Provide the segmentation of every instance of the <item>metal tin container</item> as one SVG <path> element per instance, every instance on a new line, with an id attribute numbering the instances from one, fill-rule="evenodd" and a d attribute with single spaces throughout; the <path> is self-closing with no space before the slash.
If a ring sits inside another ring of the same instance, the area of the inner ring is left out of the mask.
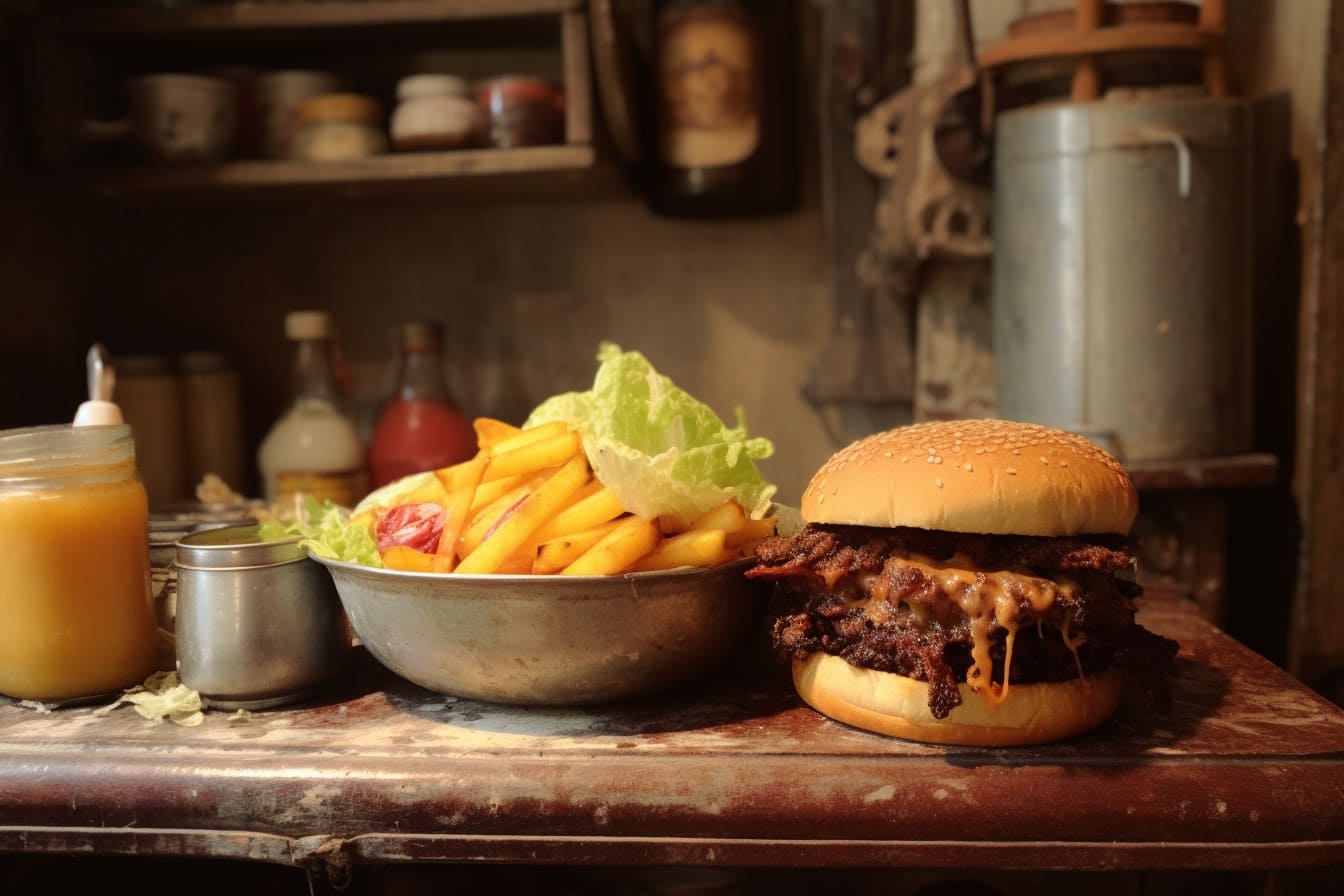
<path id="1" fill-rule="evenodd" d="M 1252 358 L 1250 306 L 1249 115 L 1245 101 L 1153 92 L 1122 101 L 1036 106 L 1003 113 L 996 121 L 993 284 L 998 413 L 1007 418 L 1038 422 L 1089 435 L 1125 461 L 1212 456 L 1249 450 L 1252 438 Z"/>
<path id="2" fill-rule="evenodd" d="M 352 644 L 348 624 L 330 576 L 321 566 L 308 558 L 298 539 L 261 540 L 254 524 L 202 530 L 183 537 L 176 543 L 177 587 L 176 634 L 178 671 L 182 681 L 220 708 L 260 709 L 306 699 L 339 673 Z"/>

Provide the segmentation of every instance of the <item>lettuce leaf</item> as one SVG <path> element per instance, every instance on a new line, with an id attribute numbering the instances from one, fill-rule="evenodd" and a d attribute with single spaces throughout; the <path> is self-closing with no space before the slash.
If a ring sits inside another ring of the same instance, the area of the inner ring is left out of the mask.
<path id="1" fill-rule="evenodd" d="M 292 519 L 270 519 L 260 524 L 258 534 L 264 538 L 300 537 L 302 545 L 311 552 L 324 558 L 382 568 L 384 564 L 379 555 L 373 533 L 368 525 L 350 521 L 350 512 L 329 501 L 320 502 L 309 496 L 304 498 Z"/>
<path id="2" fill-rule="evenodd" d="M 523 425 L 527 427 L 562 419 L 582 434 L 586 454 L 597 475 L 617 496 L 625 508 L 642 517 L 670 516 L 685 524 L 730 498 L 736 498 L 755 519 L 768 513 L 776 487 L 764 481 L 753 462 L 773 455 L 773 445 L 767 438 L 748 438 L 741 408 L 737 410 L 737 426 L 727 426 L 713 410 L 673 384 L 669 378 L 657 372 L 643 355 L 604 341 L 596 358 L 600 362 L 591 391 L 559 394 L 538 405 Z"/>

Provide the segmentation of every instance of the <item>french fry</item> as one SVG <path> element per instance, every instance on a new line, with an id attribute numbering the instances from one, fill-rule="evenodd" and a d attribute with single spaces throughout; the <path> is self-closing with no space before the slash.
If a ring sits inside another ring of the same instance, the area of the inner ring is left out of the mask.
<path id="1" fill-rule="evenodd" d="M 435 556 L 403 545 L 395 545 L 385 550 L 380 554 L 385 567 L 389 569 L 416 572 L 430 572 L 432 568 Z"/>
<path id="2" fill-rule="evenodd" d="M 619 521 L 613 520 L 589 529 L 558 537 L 543 542 L 539 545 L 530 571 L 535 574 L 553 574 L 558 573 L 573 562 L 619 525 Z"/>
<path id="3" fill-rule="evenodd" d="M 615 495 L 595 478 L 592 483 L 597 483 L 597 488 L 591 490 L 585 495 L 580 495 L 575 502 L 560 511 L 543 525 L 536 534 L 537 539 L 543 542 L 569 534 L 591 529 L 612 520 L 621 515 L 624 511 Z"/>
<path id="4" fill-rule="evenodd" d="M 516 435 L 523 431 L 519 427 L 493 418 L 478 417 L 473 420 L 473 428 L 477 436 L 478 448 L 482 450 L 488 450 L 500 442 Z"/>
<path id="5" fill-rule="evenodd" d="M 534 491 L 529 494 L 516 506 L 509 509 L 497 524 L 493 525 L 476 549 L 465 555 L 457 568 L 457 572 L 465 574 L 492 573 L 515 551 L 586 482 L 590 474 L 586 458 L 578 453 Z"/>
<path id="6" fill-rule="evenodd" d="M 731 498 L 723 503 L 707 511 L 690 524 L 687 530 L 708 529 L 721 529 L 727 532 L 732 532 L 741 528 L 749 518 L 744 508 L 736 499 Z"/>
<path id="7" fill-rule="evenodd" d="M 741 528 L 726 534 L 726 545 L 731 548 L 737 548 L 754 543 L 775 533 L 778 517 L 770 516 L 758 520 L 747 518 Z"/>
<path id="8" fill-rule="evenodd" d="M 487 482 L 483 482 L 478 485 L 471 509 L 473 514 L 497 499 L 528 481 L 529 477 L 522 475 Z"/>
<path id="9" fill-rule="evenodd" d="M 566 431 L 558 435 L 506 450 L 502 445 L 497 447 L 498 453 L 493 452 L 484 478 L 487 482 L 502 478 L 560 466 L 576 455 L 581 454 L 582 445 L 581 438 L 577 432 Z M 531 432 L 525 429 L 524 434 Z"/>
<path id="10" fill-rule="evenodd" d="M 524 501 L 530 493 L 541 485 L 553 471 L 544 471 L 528 478 L 518 477 L 518 484 L 483 506 L 473 506 L 465 529 L 459 539 L 460 550 L 458 555 L 463 557 L 475 550 L 506 513 Z M 484 483 L 478 487 L 478 505 L 480 493 L 493 483 Z"/>
<path id="11" fill-rule="evenodd" d="M 535 556 L 539 547 L 534 538 L 529 537 L 522 545 L 505 559 L 495 571 L 496 574 L 514 575 L 519 574 L 531 574 Z"/>
<path id="12" fill-rule="evenodd" d="M 488 452 L 483 452 L 467 463 L 466 471 L 460 476 L 464 481 L 458 489 L 451 494 L 446 506 L 444 526 L 433 562 L 433 572 L 451 572 L 455 564 L 458 541 L 465 527 L 476 492 L 489 460 Z"/>
<path id="13" fill-rule="evenodd" d="M 725 546 L 725 531 L 721 529 L 689 529 L 683 533 L 663 539 L 655 549 L 638 560 L 630 567 L 630 571 L 663 570 L 686 566 L 701 567 L 711 567 L 732 558 L 735 553 Z"/>
<path id="14" fill-rule="evenodd" d="M 658 544 L 661 535 L 656 523 L 631 515 L 621 520 L 613 530 L 561 571 L 565 575 L 611 575 L 621 572 L 650 551 Z"/>
<path id="15" fill-rule="evenodd" d="M 492 453 L 497 454 L 505 453 L 551 438 L 562 435 L 569 432 L 568 426 L 562 421 L 553 421 L 548 423 L 525 429 L 520 429 L 511 435 L 490 446 Z"/>

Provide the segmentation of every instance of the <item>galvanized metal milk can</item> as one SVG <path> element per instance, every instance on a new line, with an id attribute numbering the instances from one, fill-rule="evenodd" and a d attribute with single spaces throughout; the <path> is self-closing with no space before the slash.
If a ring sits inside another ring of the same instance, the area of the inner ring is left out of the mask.
<path id="1" fill-rule="evenodd" d="M 1087 434 L 1127 461 L 1202 457 L 1246 451 L 1251 447 L 1252 357 L 1250 299 L 1249 108 L 1245 101 L 1157 91 L 1120 100 L 1029 107 L 1003 113 L 997 118 L 994 204 L 993 309 L 998 411 L 1005 418 L 1033 421 Z"/>

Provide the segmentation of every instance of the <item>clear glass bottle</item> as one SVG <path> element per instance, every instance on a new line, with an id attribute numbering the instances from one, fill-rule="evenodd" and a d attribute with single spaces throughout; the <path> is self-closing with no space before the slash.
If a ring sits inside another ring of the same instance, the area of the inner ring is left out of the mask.
<path id="1" fill-rule="evenodd" d="M 370 443 L 370 466 L 374 488 L 410 474 L 447 466 L 473 457 L 477 447 L 474 429 L 450 396 L 443 369 L 443 327 L 437 322 L 414 321 L 401 325 L 395 393 L 380 412 Z"/>
<path id="2" fill-rule="evenodd" d="M 654 213 L 673 216 L 726 217 L 780 213 L 794 209 L 798 200 L 796 45 L 796 4 L 761 0 L 658 0 L 654 6 L 656 17 L 650 103 L 648 201 Z"/>
<path id="3" fill-rule="evenodd" d="M 135 445 L 129 424 L 90 426 L 48 426 L 0 432 L 0 619 L 0 693 L 14 698 L 48 701 L 100 696 L 140 683 L 158 668 L 159 641 L 149 582 L 148 509 L 146 490 L 136 474 Z"/>
<path id="4" fill-rule="evenodd" d="M 334 326 L 327 312 L 301 311 L 288 314 L 285 323 L 287 337 L 294 342 L 293 403 L 265 436 L 257 455 L 266 500 L 283 504 L 293 501 L 298 493 L 352 508 L 369 490 L 364 448 L 353 420 L 342 411 L 333 362 Z"/>

